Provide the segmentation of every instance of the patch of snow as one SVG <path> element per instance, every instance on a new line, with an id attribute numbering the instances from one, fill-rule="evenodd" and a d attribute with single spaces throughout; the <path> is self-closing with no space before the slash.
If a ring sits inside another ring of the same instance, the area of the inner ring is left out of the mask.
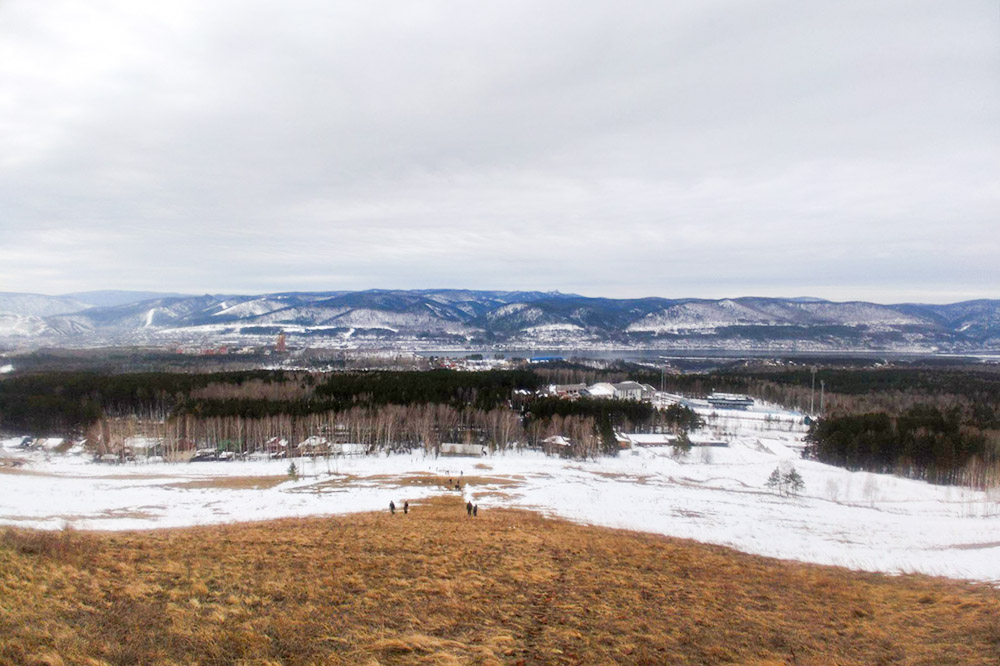
<path id="1" fill-rule="evenodd" d="M 48 331 L 48 327 L 44 320 L 37 316 L 31 315 L 24 315 L 0 312 L 0 336 L 5 337 L 34 337 L 42 335 Z"/>
<path id="2" fill-rule="evenodd" d="M 267 314 L 287 306 L 282 302 L 264 298 L 259 298 L 246 301 L 229 306 L 227 303 L 220 304 L 220 310 L 211 316 L 233 316 L 243 318 L 255 317 Z"/>

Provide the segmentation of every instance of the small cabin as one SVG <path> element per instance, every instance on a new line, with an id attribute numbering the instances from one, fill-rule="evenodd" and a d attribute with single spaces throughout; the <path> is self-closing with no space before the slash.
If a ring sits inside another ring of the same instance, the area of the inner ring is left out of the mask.
<path id="1" fill-rule="evenodd" d="M 677 443 L 678 435 L 667 433 L 655 434 L 623 433 L 616 436 L 620 443 L 624 442 L 623 448 L 647 447 L 658 446 L 669 446 Z"/>

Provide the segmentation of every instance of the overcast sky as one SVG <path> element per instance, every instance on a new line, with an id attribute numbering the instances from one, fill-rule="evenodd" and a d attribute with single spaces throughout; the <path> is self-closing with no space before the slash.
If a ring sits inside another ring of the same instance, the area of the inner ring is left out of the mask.
<path id="1" fill-rule="evenodd" d="M 0 290 L 55 294 L 100 288 L 201 293 L 432 287 L 559 290 L 606 297 L 818 296 L 838 300 L 947 302 L 1000 295 L 1000 9 L 996 0 L 971 1 L 689 2 L 274 1 L 0 0 Z"/>

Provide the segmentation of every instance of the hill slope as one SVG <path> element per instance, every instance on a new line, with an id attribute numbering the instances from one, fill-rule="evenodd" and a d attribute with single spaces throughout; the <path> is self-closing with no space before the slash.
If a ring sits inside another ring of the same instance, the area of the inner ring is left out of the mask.
<path id="1" fill-rule="evenodd" d="M 409 515 L 381 513 L 341 517 L 122 534 L 0 532 L 0 586 L 5 604 L 0 619 L 0 661 L 11 664 L 160 663 L 411 664 L 774 664 L 983 664 L 1000 640 L 1000 601 L 987 589 L 916 576 L 891 577 L 776 561 L 686 541 L 577 525 L 527 512 L 492 510 L 468 519 L 458 497 L 413 506 Z"/>

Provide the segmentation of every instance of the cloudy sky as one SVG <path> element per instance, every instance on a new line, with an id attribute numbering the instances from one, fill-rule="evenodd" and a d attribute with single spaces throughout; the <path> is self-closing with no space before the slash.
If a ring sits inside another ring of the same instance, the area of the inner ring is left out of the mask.
<path id="1" fill-rule="evenodd" d="M 59 293 L 95 289 L 257 293 L 266 291 L 444 287 L 558 290 L 608 297 L 816 296 L 839 300 L 947 302 L 1000 295 L 1000 7 L 993 1 L 722 2 L 458 1 L 396 2 L 274 1 L 0 0 L 0 291 Z"/>

